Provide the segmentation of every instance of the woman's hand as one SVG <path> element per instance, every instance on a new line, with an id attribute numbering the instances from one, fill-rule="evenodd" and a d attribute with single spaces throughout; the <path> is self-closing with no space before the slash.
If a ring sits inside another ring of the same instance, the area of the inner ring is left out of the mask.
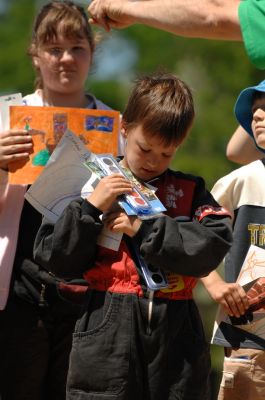
<path id="1" fill-rule="evenodd" d="M 89 196 L 87 199 L 90 203 L 103 212 L 108 211 L 119 195 L 132 193 L 132 184 L 129 180 L 124 178 L 121 174 L 112 174 L 114 175 L 107 176 L 101 179 L 93 192 Z"/>
<path id="2" fill-rule="evenodd" d="M 107 213 L 104 217 L 104 225 L 109 229 L 114 232 L 121 232 L 126 234 L 131 237 L 135 236 L 135 235 L 138 231 L 142 223 L 142 222 L 138 217 L 134 216 L 128 216 L 126 213 L 122 211 L 117 211 L 119 212 L 115 212 Z"/>
<path id="3" fill-rule="evenodd" d="M 29 155 L 32 153 L 33 149 L 32 136 L 25 130 L 8 130 L 0 133 L 0 168 L 7 169 L 9 164 L 16 161 L 25 161 L 29 159 Z"/>

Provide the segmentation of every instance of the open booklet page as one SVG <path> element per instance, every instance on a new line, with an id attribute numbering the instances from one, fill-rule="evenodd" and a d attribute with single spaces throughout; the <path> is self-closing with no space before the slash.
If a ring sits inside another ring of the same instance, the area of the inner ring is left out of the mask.
<path id="1" fill-rule="evenodd" d="M 68 130 L 61 139 L 48 161 L 47 165 L 39 176 L 26 193 L 25 198 L 42 214 L 49 220 L 54 223 L 56 222 L 67 205 L 73 200 L 82 197 L 87 197 L 93 190 L 98 181 L 98 177 L 92 174 L 85 165 L 86 162 L 94 160 L 95 156 L 84 144 L 80 138 Z M 117 251 L 119 247 L 122 236 L 121 234 L 116 234 L 104 228 L 97 242 L 102 246 Z"/>
<path id="2" fill-rule="evenodd" d="M 265 339 L 265 250 L 251 244 L 245 259 L 237 281 L 243 287 L 247 294 L 250 306 L 245 315 L 239 318 L 233 317 L 229 317 L 219 305 L 214 326 L 212 339 L 212 343 L 218 343 L 219 332 L 220 328 L 222 331 L 222 324 L 232 325 L 238 328 L 260 337 L 260 338 Z"/>

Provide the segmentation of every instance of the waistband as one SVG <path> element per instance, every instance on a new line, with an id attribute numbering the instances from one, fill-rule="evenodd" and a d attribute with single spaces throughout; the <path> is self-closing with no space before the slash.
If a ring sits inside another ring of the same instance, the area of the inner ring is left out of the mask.
<path id="1" fill-rule="evenodd" d="M 108 280 L 103 278 L 101 281 L 89 280 L 87 281 L 88 285 L 88 289 L 106 292 L 116 293 L 123 294 L 133 294 L 139 297 L 149 297 L 150 291 L 145 285 L 135 281 L 118 280 L 117 278 Z M 154 291 L 154 297 L 163 298 L 171 300 L 187 300 L 193 298 L 193 294 L 192 290 L 194 285 L 184 288 L 180 289 L 178 285 L 170 285 L 166 289 Z"/>

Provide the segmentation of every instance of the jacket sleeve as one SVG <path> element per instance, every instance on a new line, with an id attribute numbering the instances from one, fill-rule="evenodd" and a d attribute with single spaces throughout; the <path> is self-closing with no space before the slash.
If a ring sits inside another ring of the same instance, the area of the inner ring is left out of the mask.
<path id="1" fill-rule="evenodd" d="M 60 278 L 67 279 L 81 278 L 83 274 L 94 262 L 96 254 L 96 244 L 98 236 L 101 231 L 103 226 L 99 218 L 101 212 L 85 200 L 80 199 L 71 202 L 66 208 L 61 216 L 55 224 L 50 223 L 48 220 L 44 219 L 35 239 L 34 250 L 34 257 L 37 263 L 47 270 Z"/>
<path id="2" fill-rule="evenodd" d="M 207 275 L 219 265 L 228 251 L 232 243 L 232 234 L 231 219 L 228 212 L 217 203 L 209 192 L 205 189 L 203 180 L 199 180 L 193 199 L 192 213 L 190 221 L 182 221 L 177 218 L 172 218 L 166 215 L 162 217 L 143 222 L 135 238 L 139 245 L 141 254 L 147 263 L 154 265 L 179 274 L 197 277 L 202 277 Z"/>

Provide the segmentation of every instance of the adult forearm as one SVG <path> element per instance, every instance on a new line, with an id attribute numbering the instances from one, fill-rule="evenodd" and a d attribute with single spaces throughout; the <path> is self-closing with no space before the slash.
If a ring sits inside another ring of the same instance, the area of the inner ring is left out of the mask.
<path id="1" fill-rule="evenodd" d="M 125 19 L 130 19 L 132 23 L 139 23 L 165 30 L 180 36 L 228 40 L 242 40 L 240 26 L 238 16 L 238 10 L 239 0 L 200 0 L 198 3 L 198 0 L 163 0 L 163 2 L 156 0 L 151 0 L 147 1 L 128 2 L 124 3 L 123 11 L 125 14 Z"/>

